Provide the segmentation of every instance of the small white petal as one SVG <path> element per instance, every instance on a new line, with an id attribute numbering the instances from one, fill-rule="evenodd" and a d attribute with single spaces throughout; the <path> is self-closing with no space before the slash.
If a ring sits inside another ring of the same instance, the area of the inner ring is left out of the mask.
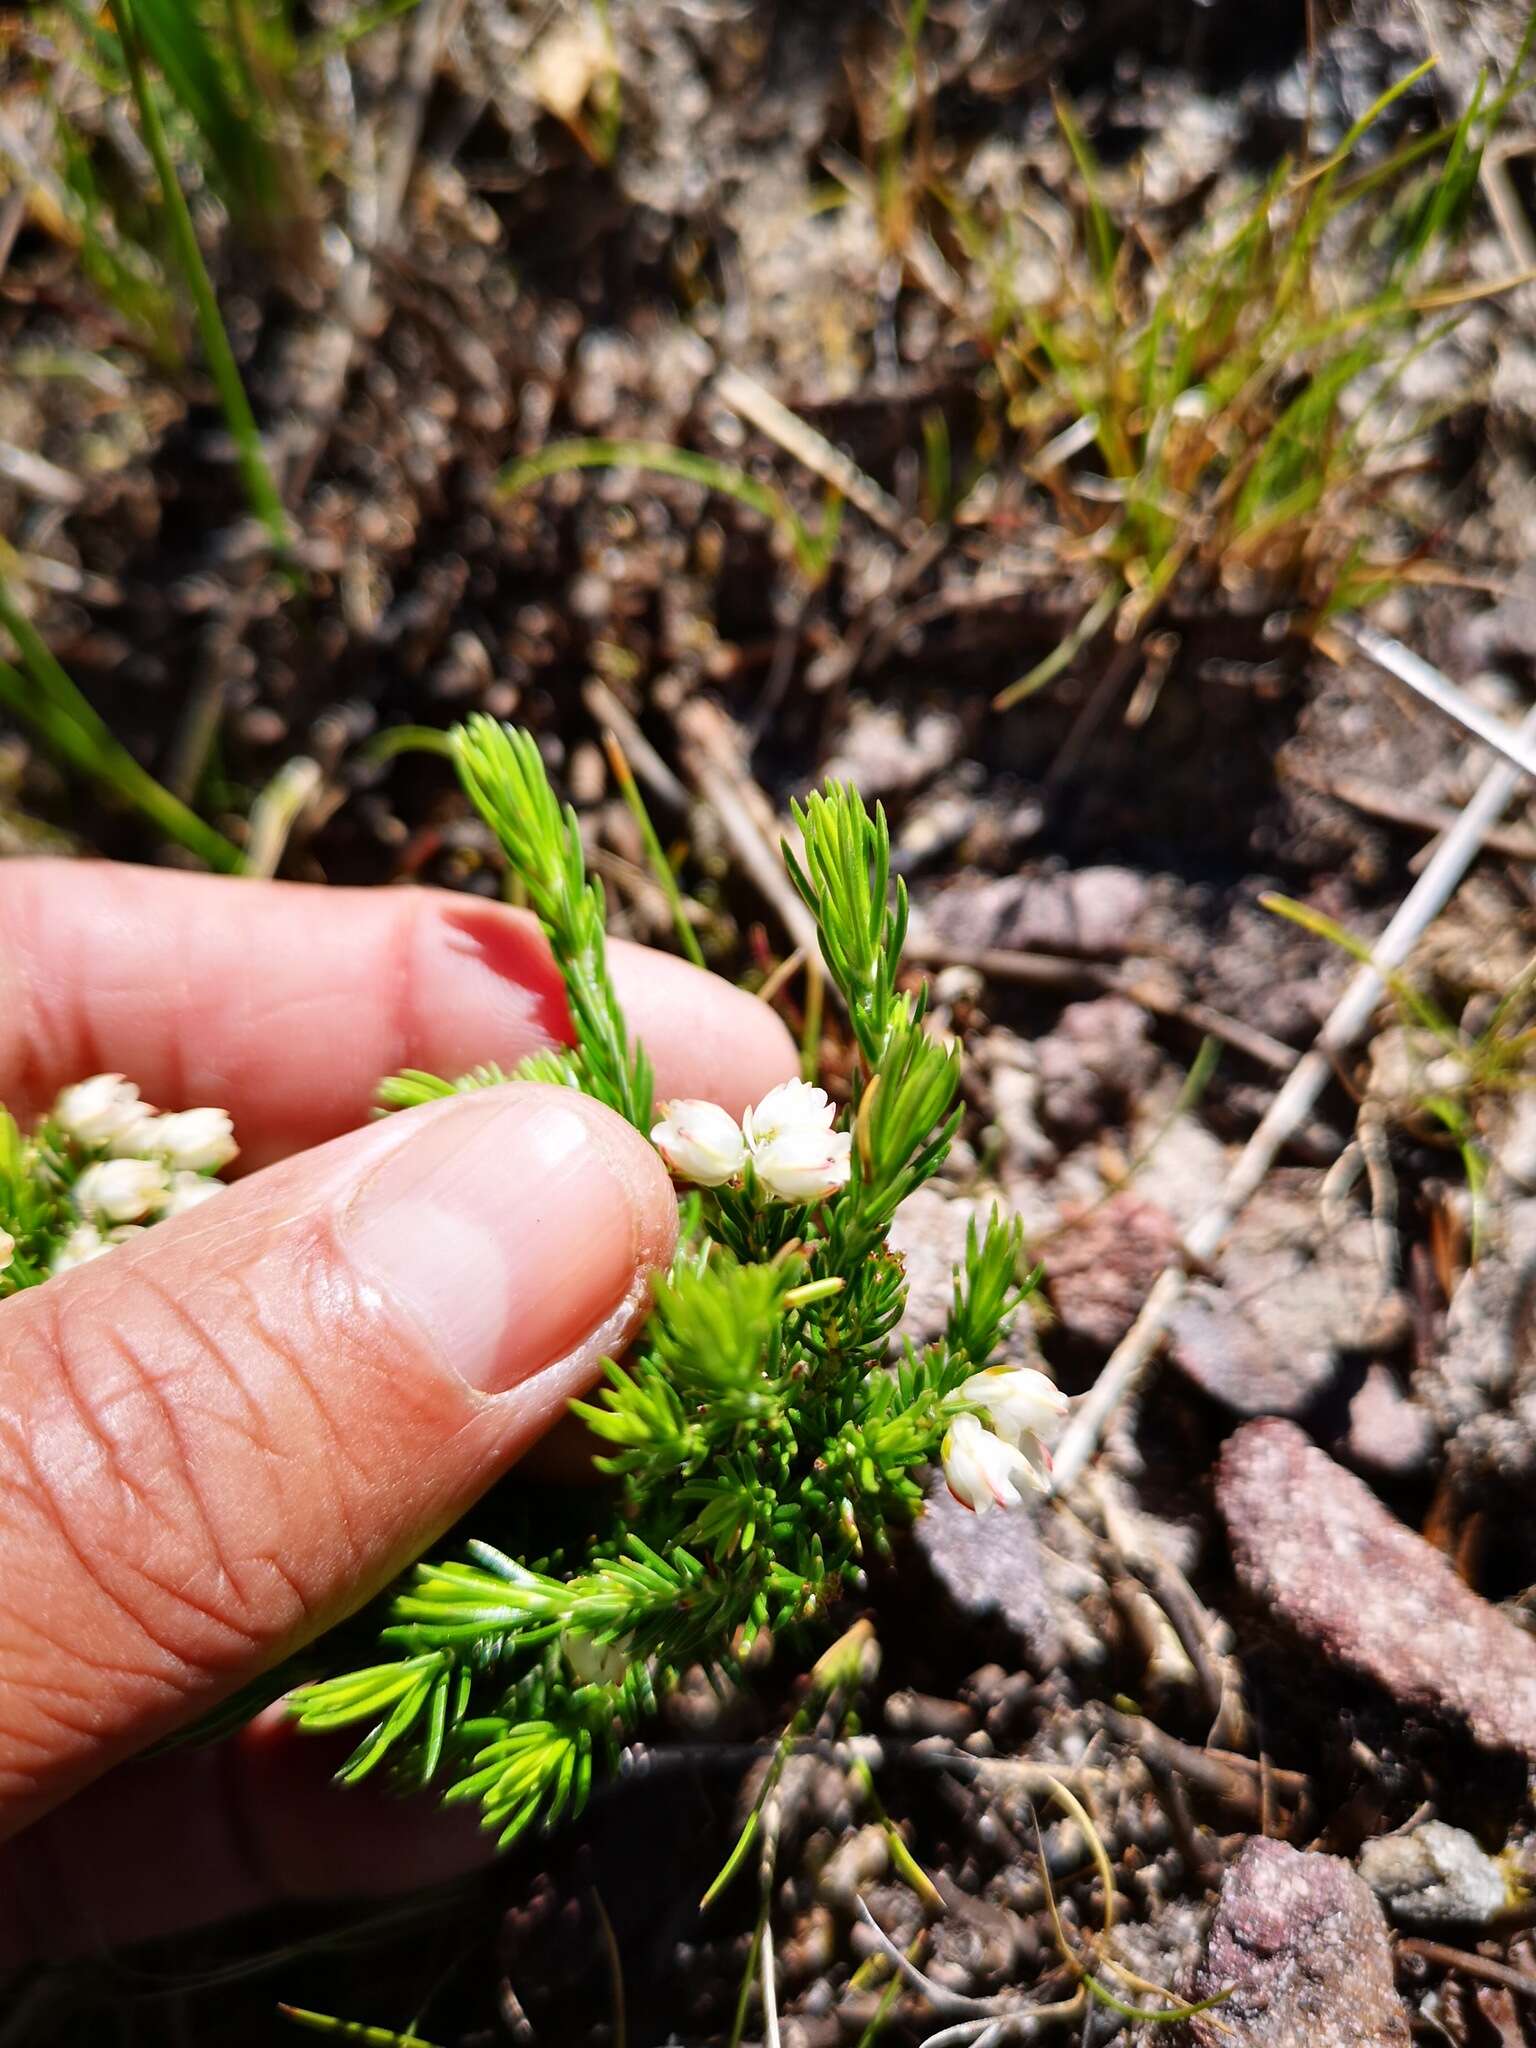
<path id="1" fill-rule="evenodd" d="M 107 1143 L 108 1155 L 115 1158 L 148 1159 L 156 1156 L 157 1132 L 161 1119 L 158 1112 L 148 1104 L 136 1104 L 133 1111 Z"/>
<path id="2" fill-rule="evenodd" d="M 1068 1414 L 1067 1396 L 1043 1373 L 1026 1367 L 991 1367 L 970 1376 L 958 1391 L 958 1398 L 985 1409 L 997 1434 L 1009 1443 L 1027 1450 L 1026 1440 L 1048 1436 Z"/>
<path id="3" fill-rule="evenodd" d="M 965 1506 L 982 1515 L 996 1506 L 1005 1508 L 1021 1505 L 1020 1485 L 1043 1492 L 1046 1484 L 1045 1474 L 1034 1467 L 1024 1453 L 984 1428 L 975 1415 L 959 1415 L 943 1440 L 941 1455 L 946 1482 L 952 1495 Z"/>
<path id="4" fill-rule="evenodd" d="M 82 1173 L 72 1189 L 76 1205 L 89 1220 L 114 1224 L 138 1222 L 160 1207 L 168 1192 L 168 1175 L 160 1162 L 135 1159 L 114 1159 L 93 1164 Z"/>
<path id="5" fill-rule="evenodd" d="M 15 1251 L 15 1239 L 13 1235 L 0 1228 L 0 1271 L 4 1270 L 11 1264 Z"/>
<path id="6" fill-rule="evenodd" d="M 743 1118 L 743 1129 L 749 1147 L 756 1150 L 791 1132 L 813 1131 L 830 1132 L 836 1117 L 835 1107 L 823 1089 L 798 1079 L 777 1085 Z"/>
<path id="7" fill-rule="evenodd" d="M 809 1202 L 824 1199 L 846 1186 L 851 1170 L 852 1134 L 820 1130 L 790 1130 L 753 1150 L 752 1161 L 757 1178 L 772 1196 L 787 1202 Z"/>
<path id="8" fill-rule="evenodd" d="M 742 1171 L 748 1151 L 739 1125 L 720 1105 L 701 1100 L 683 1099 L 663 1105 L 663 1119 L 653 1127 L 650 1136 L 671 1171 L 677 1176 L 707 1186 L 720 1186 Z"/>
<path id="9" fill-rule="evenodd" d="M 629 1668 L 630 1659 L 617 1644 L 600 1644 L 589 1636 L 575 1631 L 567 1631 L 561 1635 L 560 1646 L 572 1675 L 579 1684 L 615 1685 L 621 1682 Z"/>
<path id="10" fill-rule="evenodd" d="M 68 1271 L 106 1253 L 111 1247 L 93 1224 L 82 1224 L 75 1228 L 56 1251 L 50 1265 L 50 1272 L 55 1275 Z"/>
<path id="11" fill-rule="evenodd" d="M 156 1123 L 150 1142 L 154 1154 L 164 1159 L 172 1168 L 190 1171 L 215 1171 L 237 1157 L 239 1148 L 235 1140 L 229 1113 L 219 1108 L 198 1108 L 161 1116 Z"/>
<path id="12" fill-rule="evenodd" d="M 60 1091 L 52 1114 L 61 1127 L 80 1144 L 93 1148 L 110 1143 L 120 1132 L 146 1112 L 146 1106 L 140 1104 L 138 1087 L 119 1074 L 99 1074 Z"/>
<path id="13" fill-rule="evenodd" d="M 164 1206 L 163 1215 L 168 1218 L 191 1209 L 225 1191 L 225 1183 L 198 1172 L 182 1170 L 171 1174 L 169 1193 Z"/>

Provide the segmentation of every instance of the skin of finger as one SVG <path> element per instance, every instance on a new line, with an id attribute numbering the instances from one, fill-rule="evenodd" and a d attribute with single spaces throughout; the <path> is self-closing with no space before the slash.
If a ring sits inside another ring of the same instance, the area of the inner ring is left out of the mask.
<path id="1" fill-rule="evenodd" d="M 412 1893 L 469 1876 L 494 1860 L 495 1843 L 467 1807 L 445 1808 L 426 1795 L 403 1801 L 375 1781 L 343 1787 L 334 1776 L 352 1746 L 348 1738 L 303 1735 L 281 1707 L 273 1707 L 232 1739 L 128 1762 L 0 1847 L 0 1973 L 39 1960 L 63 1961 L 193 1929 L 282 1903 Z M 146 1845 L 153 1844 L 153 1882 L 145 1882 Z"/>
<path id="2" fill-rule="evenodd" d="M 556 1418 L 643 1315 L 650 1273 L 671 1255 L 676 1208 L 655 1152 L 609 1112 L 570 1091 L 518 1085 L 404 1114 L 271 1169 L 135 1243 L 0 1306 L 0 1821 L 9 1833 L 126 1755 L 195 1716 L 372 1595 L 463 1511 Z M 513 1122 L 495 1229 L 528 1300 L 510 1290 L 496 1336 L 511 1391 L 487 1398 L 459 1376 L 436 1334 L 392 1292 L 388 1273 L 364 1278 L 343 1236 L 372 1186 L 471 1122 L 496 1117 Z M 517 1157 L 542 1133 L 568 1137 L 573 1120 L 582 1143 L 565 1193 L 517 1172 Z M 556 1198 L 565 1204 L 563 1235 L 549 1242 Z"/>
<path id="3" fill-rule="evenodd" d="M 59 1086 L 97 1071 L 123 1071 L 162 1107 L 220 1106 L 232 1112 L 247 1167 L 267 1163 L 354 1127 L 368 1115 L 380 1078 L 411 1065 L 453 1077 L 486 1060 L 510 1066 L 529 1053 L 571 1039 L 563 987 L 537 923 L 529 914 L 476 898 L 417 888 L 356 890 L 200 876 L 100 863 L 19 860 L 0 863 L 0 1100 L 23 1118 L 41 1113 Z M 797 1069 L 783 1022 L 757 998 L 676 958 L 613 941 L 609 964 L 625 1012 L 656 1067 L 658 1097 L 704 1096 L 739 1112 Z"/>

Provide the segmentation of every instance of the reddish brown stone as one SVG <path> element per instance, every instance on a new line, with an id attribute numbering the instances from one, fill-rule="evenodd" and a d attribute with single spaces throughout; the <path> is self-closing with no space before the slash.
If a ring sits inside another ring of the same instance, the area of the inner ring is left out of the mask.
<path id="1" fill-rule="evenodd" d="M 1073 1337 L 1108 1352 L 1128 1331 L 1155 1280 L 1178 1248 L 1177 1227 L 1165 1211 L 1123 1190 L 1080 1216 L 1065 1215 L 1062 1229 L 1041 1249 L 1049 1300 L 1063 1329 Z"/>
<path id="2" fill-rule="evenodd" d="M 1411 2037 L 1405 2009 L 1395 1990 L 1386 1922 L 1376 1898 L 1346 1862 L 1330 1856 L 1301 1852 L 1274 1840 L 1253 1838 L 1226 1872 L 1205 1955 L 1193 1990 L 1196 2000 L 1231 1991 L 1220 2006 L 1188 2023 L 1188 2048 L 1408 2048 Z"/>
<path id="3" fill-rule="evenodd" d="M 1273 1417 L 1245 1424 L 1226 1444 L 1217 1475 L 1217 1493 L 1240 1582 L 1299 1636 L 1333 1661 L 1382 1686 L 1399 1704 L 1459 1724 L 1484 1748 L 1536 1757 L 1536 1639 L 1466 1586 L 1443 1556 L 1391 1514 L 1363 1482 L 1336 1464 L 1293 1424 Z"/>

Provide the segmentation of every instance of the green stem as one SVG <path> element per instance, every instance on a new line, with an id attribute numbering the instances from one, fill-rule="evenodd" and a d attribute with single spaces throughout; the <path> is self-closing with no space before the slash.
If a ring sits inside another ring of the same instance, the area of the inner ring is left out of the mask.
<path id="1" fill-rule="evenodd" d="M 668 904 L 680 945 L 687 958 L 701 969 L 706 963 L 689 917 L 675 871 L 662 845 L 627 758 L 616 735 L 610 730 L 604 732 L 603 741 L 611 771 L 639 832 L 651 871 Z"/>
<path id="2" fill-rule="evenodd" d="M 294 539 L 289 518 L 269 468 L 257 426 L 219 308 L 149 80 L 131 0 L 110 0 L 145 140 L 159 180 L 173 245 L 194 305 L 205 357 L 236 449 L 238 465 L 251 510 L 267 529 L 278 556 L 291 563 Z"/>

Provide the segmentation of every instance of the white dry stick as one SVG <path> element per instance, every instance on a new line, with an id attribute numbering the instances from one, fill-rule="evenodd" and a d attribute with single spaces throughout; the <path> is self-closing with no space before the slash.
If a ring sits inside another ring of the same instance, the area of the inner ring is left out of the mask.
<path id="1" fill-rule="evenodd" d="M 765 2028 L 765 2048 L 782 2048 L 777 2002 L 773 1938 L 770 1918 L 764 1922 L 761 1949 L 761 1983 Z"/>
<path id="2" fill-rule="evenodd" d="M 1009 2024 L 1007 2019 L 974 2019 L 960 2022 L 927 2037 L 921 2048 L 966 2048 L 993 2048 L 993 2044 L 1000 2042 Z"/>
<path id="3" fill-rule="evenodd" d="M 746 767 L 736 729 L 722 711 L 707 699 L 695 696 L 680 708 L 676 721 L 684 766 L 700 797 L 710 807 L 747 874 L 778 913 L 795 946 L 803 950 L 808 961 L 820 963 L 820 943 L 814 919 L 790 881 L 775 842 L 782 827 Z"/>
<path id="4" fill-rule="evenodd" d="M 834 444 L 798 416 L 758 382 L 730 364 L 717 372 L 713 392 L 723 403 L 834 488 L 876 525 L 894 538 L 909 543 L 922 536 L 922 522 L 910 519 L 899 504 Z"/>
<path id="5" fill-rule="evenodd" d="M 958 1992 L 938 1982 L 922 1971 L 882 1928 L 862 1895 L 856 1893 L 853 1901 L 857 1911 L 898 1973 L 924 1996 L 937 2014 L 979 2016 L 984 2020 L 996 2019 L 1001 2009 L 996 1997 L 980 1998 Z"/>
<path id="6" fill-rule="evenodd" d="M 1475 735 L 1510 762 L 1536 779 L 1536 749 L 1519 734 L 1513 734 L 1499 718 L 1481 708 L 1443 672 L 1403 645 L 1362 620 L 1345 617 L 1331 621 L 1327 630 L 1345 639 L 1362 654 Z"/>
<path id="7" fill-rule="evenodd" d="M 1519 782 L 1521 769 L 1536 779 L 1536 711 L 1530 711 L 1513 737 L 1501 729 L 1494 737 L 1477 731 L 1504 756 L 1490 769 L 1372 950 L 1373 965 L 1359 967 L 1309 1050 L 1292 1070 L 1230 1171 L 1216 1200 L 1196 1220 L 1183 1240 L 1188 1263 L 1198 1266 L 1210 1261 L 1236 1217 L 1264 1179 L 1283 1145 L 1314 1107 L 1333 1072 L 1333 1056 L 1349 1048 L 1363 1032 L 1385 991 L 1385 975 L 1402 964 L 1423 932 L 1444 907 L 1478 854 L 1485 834 L 1500 819 Z M 1133 1326 L 1111 1356 L 1055 1448 L 1052 1492 L 1064 1493 L 1092 1458 L 1109 1417 L 1135 1387 L 1163 1338 L 1169 1316 L 1186 1289 L 1185 1264 L 1168 1266 L 1154 1285 Z"/>

